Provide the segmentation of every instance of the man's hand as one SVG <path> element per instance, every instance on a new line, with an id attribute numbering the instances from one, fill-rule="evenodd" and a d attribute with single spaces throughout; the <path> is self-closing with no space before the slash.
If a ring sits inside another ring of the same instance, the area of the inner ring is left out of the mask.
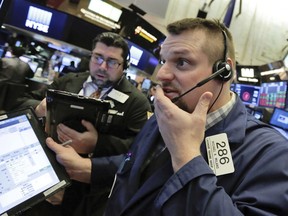
<path id="1" fill-rule="evenodd" d="M 46 138 L 46 143 L 49 148 L 56 153 L 56 158 L 58 162 L 64 166 L 71 179 L 86 183 L 90 183 L 91 173 L 92 164 L 90 159 L 88 158 L 82 158 L 74 149 L 74 148 L 68 145 L 64 147 L 57 143 L 51 138 Z"/>
<path id="2" fill-rule="evenodd" d="M 58 205 L 62 204 L 63 199 L 64 195 L 65 189 L 63 189 L 61 190 L 45 200 L 47 201 L 53 205 Z"/>
<path id="3" fill-rule="evenodd" d="M 88 154 L 93 152 L 95 148 L 98 138 L 98 132 L 90 122 L 83 120 L 81 122 L 83 126 L 88 130 L 82 133 L 72 129 L 68 127 L 63 124 L 58 124 L 57 129 L 58 139 L 62 142 L 64 142 L 68 140 L 72 140 L 72 142 L 71 146 L 79 153 Z"/>
<path id="4" fill-rule="evenodd" d="M 154 104 L 155 106 L 155 113 L 159 127 L 160 132 L 169 151 L 171 155 L 172 164 L 175 172 L 179 170 L 183 166 L 191 160 L 197 156 L 201 155 L 200 150 L 200 146 L 204 138 L 205 129 L 207 112 L 209 107 L 210 101 L 212 97 L 212 93 L 206 92 L 201 96 L 195 109 L 193 113 L 189 113 L 184 111 L 177 106 L 168 98 L 164 96 L 163 90 L 159 87 L 157 87 Z"/>
<path id="5" fill-rule="evenodd" d="M 40 103 L 40 105 L 39 103 L 35 109 L 35 114 L 36 112 L 37 117 L 42 117 L 46 116 L 46 106 L 47 108 L 46 98 L 44 98 Z"/>

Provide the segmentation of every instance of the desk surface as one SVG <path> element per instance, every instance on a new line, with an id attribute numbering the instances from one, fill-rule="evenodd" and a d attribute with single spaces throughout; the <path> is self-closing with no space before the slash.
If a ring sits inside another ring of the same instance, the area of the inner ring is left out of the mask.
<path id="1" fill-rule="evenodd" d="M 34 78 L 29 78 L 29 80 L 40 83 L 48 85 L 49 85 L 54 81 L 49 81 L 48 78 L 42 77 L 32 77 Z"/>
<path id="2" fill-rule="evenodd" d="M 32 78 L 26 79 L 26 85 L 27 83 L 29 87 L 28 91 L 32 91 L 40 89 L 46 87 L 46 86 L 51 84 L 54 81 L 50 81 L 46 78 L 42 77 L 34 77 Z"/>

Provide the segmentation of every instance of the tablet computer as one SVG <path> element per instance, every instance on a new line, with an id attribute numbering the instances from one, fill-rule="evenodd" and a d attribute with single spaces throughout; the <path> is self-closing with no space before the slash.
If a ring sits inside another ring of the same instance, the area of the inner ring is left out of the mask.
<path id="1" fill-rule="evenodd" d="M 28 108 L 0 115 L 0 215 L 16 215 L 20 214 L 34 205 L 46 199 L 71 183 L 67 174 L 64 169 L 56 160 L 55 154 L 47 147 L 45 141 L 47 137 L 32 108 Z"/>
<path id="2" fill-rule="evenodd" d="M 73 93 L 64 91 L 49 89 L 46 95 L 47 106 L 46 125 L 46 131 L 53 139 L 58 141 L 57 130 L 57 125 L 62 123 L 71 128 L 75 130 L 83 133 L 86 129 L 81 123 L 82 119 L 89 121 L 94 125 L 98 132 L 103 133 L 107 133 L 111 124 L 113 119 L 113 115 L 108 113 L 110 108 L 110 102 L 106 100 L 97 99 L 83 96 Z"/>

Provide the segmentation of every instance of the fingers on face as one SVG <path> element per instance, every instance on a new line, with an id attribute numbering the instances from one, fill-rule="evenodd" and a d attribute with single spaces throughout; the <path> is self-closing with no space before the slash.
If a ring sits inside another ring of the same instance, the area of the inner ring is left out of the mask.
<path id="1" fill-rule="evenodd" d="M 210 103 L 213 95 L 212 94 L 211 92 L 204 92 L 206 93 L 202 94 L 196 107 L 195 108 L 195 112 L 200 115 L 204 115 L 204 116 L 206 115 L 209 108 Z"/>

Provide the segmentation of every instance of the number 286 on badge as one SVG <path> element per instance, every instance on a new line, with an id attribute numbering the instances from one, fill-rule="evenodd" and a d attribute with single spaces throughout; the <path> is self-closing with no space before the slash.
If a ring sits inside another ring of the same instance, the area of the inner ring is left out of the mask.
<path id="1" fill-rule="evenodd" d="M 205 139 L 207 151 L 208 161 L 210 167 L 214 172 L 216 176 L 224 175 L 226 174 L 233 173 L 235 169 L 234 168 L 233 160 L 231 154 L 230 148 L 226 132 L 225 133 L 219 134 L 207 137 Z"/>

